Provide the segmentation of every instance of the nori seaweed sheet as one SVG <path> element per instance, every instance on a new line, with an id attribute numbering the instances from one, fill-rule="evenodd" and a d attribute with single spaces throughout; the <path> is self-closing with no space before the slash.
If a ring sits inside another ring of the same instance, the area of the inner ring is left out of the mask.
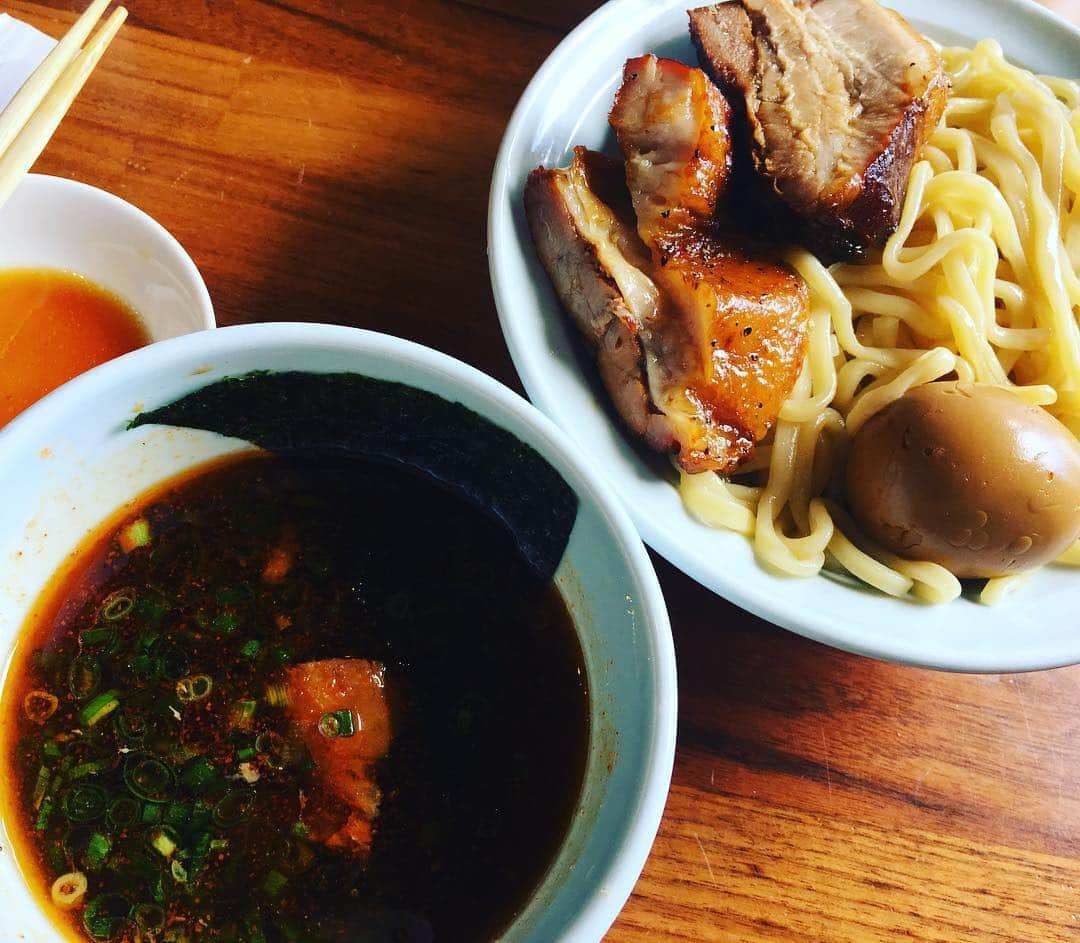
<path id="1" fill-rule="evenodd" d="M 151 424 L 195 428 L 245 440 L 274 453 L 285 455 L 344 455 L 402 464 L 424 472 L 443 485 L 458 492 L 509 529 L 526 561 L 541 581 L 550 581 L 566 548 L 577 513 L 578 497 L 555 469 L 537 451 L 468 408 L 431 393 L 402 384 L 349 373 L 257 372 L 219 380 L 156 410 L 139 414 L 128 428 Z"/>

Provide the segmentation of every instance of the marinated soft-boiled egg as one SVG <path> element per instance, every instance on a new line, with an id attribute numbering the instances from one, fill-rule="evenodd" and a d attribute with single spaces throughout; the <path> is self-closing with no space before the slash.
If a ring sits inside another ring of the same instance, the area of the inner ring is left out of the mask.
<path id="1" fill-rule="evenodd" d="M 995 577 L 1034 568 L 1058 558 L 1080 535 L 1080 442 L 1066 427 L 1042 408 L 1028 405 L 1006 389 L 988 385 L 936 382 L 912 389 L 868 420 L 854 437 L 846 473 L 846 495 L 851 512 L 866 535 L 901 557 L 938 562 L 959 577 Z"/>

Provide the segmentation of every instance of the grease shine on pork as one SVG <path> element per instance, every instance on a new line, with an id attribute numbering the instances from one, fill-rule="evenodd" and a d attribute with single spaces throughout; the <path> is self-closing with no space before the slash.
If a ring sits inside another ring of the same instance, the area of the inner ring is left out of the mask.
<path id="1" fill-rule="evenodd" d="M 871 248 L 882 245 L 898 223 L 912 165 L 941 118 L 948 97 L 948 80 L 937 51 L 900 16 L 872 0 L 733 0 L 690 11 L 690 29 L 702 66 L 737 106 L 766 203 L 780 198 L 802 224 L 799 240 L 828 260 L 861 257 Z"/>
<path id="2" fill-rule="evenodd" d="M 579 148 L 569 169 L 536 169 L 529 177 L 524 200 L 537 252 L 561 300 L 596 355 L 602 379 L 626 424 L 655 449 L 674 453 L 685 470 L 733 472 L 769 432 L 800 370 L 805 349 L 808 296 L 800 279 L 768 252 L 745 248 L 746 238 L 726 233 L 722 203 L 731 165 L 728 106 L 703 73 L 673 61 L 646 56 L 628 61 L 610 119 L 626 155 L 626 186 L 613 183 L 617 166 Z"/>

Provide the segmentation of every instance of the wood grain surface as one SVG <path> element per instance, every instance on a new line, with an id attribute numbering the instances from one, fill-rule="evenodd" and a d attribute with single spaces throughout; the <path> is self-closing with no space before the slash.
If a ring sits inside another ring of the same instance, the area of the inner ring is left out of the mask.
<path id="1" fill-rule="evenodd" d="M 148 211 L 181 239 L 206 277 L 221 325 L 263 320 L 333 321 L 390 332 L 442 349 L 520 389 L 500 334 L 488 283 L 484 230 L 488 182 L 501 133 L 527 80 L 561 37 L 595 5 L 579 0 L 128 0 L 131 18 L 36 168 L 113 190 Z M 652 857 L 609 939 L 613 941 L 1051 941 L 1080 939 L 1080 667 L 1017 676 L 955 676 L 888 665 L 834 651 L 781 631 L 731 606 L 657 559 L 672 618 L 680 670 L 680 735 L 672 791 Z M 58 36 L 83 0 L 11 1 L 4 9 Z M 1055 0 L 1059 13 L 1080 22 L 1080 0 Z"/>

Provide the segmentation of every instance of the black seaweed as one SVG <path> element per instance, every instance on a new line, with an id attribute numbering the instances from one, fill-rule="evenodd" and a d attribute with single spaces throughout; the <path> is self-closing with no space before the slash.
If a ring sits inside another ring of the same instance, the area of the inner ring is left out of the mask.
<path id="1" fill-rule="evenodd" d="M 350 455 L 405 465 L 423 472 L 446 487 L 455 490 L 502 523 L 514 537 L 521 554 L 541 581 L 550 581 L 564 553 L 577 513 L 578 498 L 562 477 L 538 452 L 481 416 L 458 403 L 403 384 L 348 373 L 258 372 L 217 381 L 158 409 L 139 414 L 128 427 L 156 424 L 201 429 L 244 440 L 281 455 Z"/>

